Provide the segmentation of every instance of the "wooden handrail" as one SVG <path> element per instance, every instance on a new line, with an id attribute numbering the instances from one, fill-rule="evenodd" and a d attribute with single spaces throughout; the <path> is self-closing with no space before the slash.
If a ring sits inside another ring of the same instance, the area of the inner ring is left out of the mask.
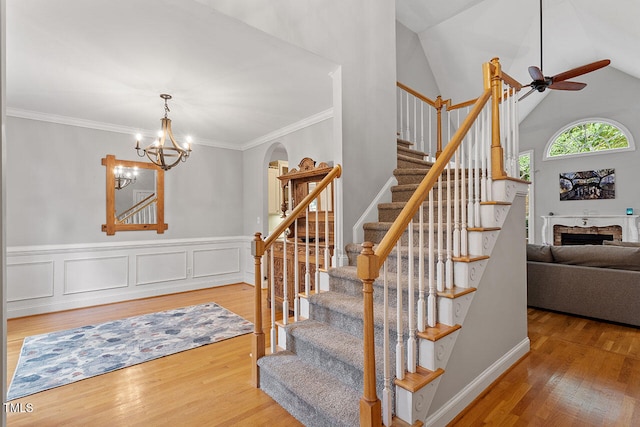
<path id="1" fill-rule="evenodd" d="M 337 178 L 341 176 L 342 169 L 340 165 L 336 165 L 327 174 L 305 198 L 298 204 L 287 218 L 281 222 L 271 234 L 264 240 L 259 232 L 255 233 L 252 243 L 252 254 L 254 258 L 254 330 L 252 342 L 252 382 L 256 387 L 260 387 L 260 372 L 257 361 L 265 355 L 265 336 L 262 324 L 262 281 L 263 277 L 261 269 L 262 257 L 270 247 L 285 230 L 291 226 L 294 222 L 323 191 Z"/>
<path id="2" fill-rule="evenodd" d="M 436 106 L 436 101 L 432 100 L 413 89 L 399 82 L 397 82 L 397 87 L 398 87 L 409 93 L 419 99 L 427 103 L 433 107 L 435 108 Z"/>
<path id="3" fill-rule="evenodd" d="M 294 209 L 291 213 L 288 218 L 281 222 L 271 234 L 264 240 L 264 251 L 266 251 L 273 243 L 300 215 L 320 194 L 335 178 L 339 178 L 341 175 L 342 169 L 340 165 L 336 165 L 318 184 L 315 189 L 308 194 Z"/>
<path id="4" fill-rule="evenodd" d="M 477 100 L 469 114 L 455 133 L 450 141 L 446 146 L 437 162 L 431 168 L 403 209 L 394 223 L 375 250 L 375 254 L 378 258 L 378 266 L 382 264 L 392 250 L 398 240 L 419 208 L 426 198 L 429 192 L 433 187 L 458 148 L 469 130 L 491 96 L 491 90 L 486 90 Z"/>

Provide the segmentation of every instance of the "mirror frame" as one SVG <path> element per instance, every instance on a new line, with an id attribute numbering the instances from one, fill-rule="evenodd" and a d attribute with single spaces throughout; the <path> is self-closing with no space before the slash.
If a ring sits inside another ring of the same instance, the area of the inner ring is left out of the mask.
<path id="1" fill-rule="evenodd" d="M 159 235 L 168 229 L 168 225 L 164 222 L 164 170 L 151 163 L 122 160 L 116 160 L 115 155 L 107 155 L 102 159 L 102 163 L 106 168 L 106 224 L 102 224 L 102 231 L 109 235 L 113 235 L 118 231 L 151 230 L 156 230 Z M 115 199 L 115 182 L 114 169 L 117 165 L 130 168 L 137 167 L 140 169 L 148 169 L 156 172 L 156 193 L 157 197 L 156 208 L 156 223 L 144 224 L 116 224 Z"/>

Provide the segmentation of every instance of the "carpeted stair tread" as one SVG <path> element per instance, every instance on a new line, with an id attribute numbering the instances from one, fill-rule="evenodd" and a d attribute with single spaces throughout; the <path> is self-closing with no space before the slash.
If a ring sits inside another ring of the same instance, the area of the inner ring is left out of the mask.
<path id="1" fill-rule="evenodd" d="M 286 329 L 288 335 L 287 342 L 287 350 L 294 352 L 310 364 L 330 371 L 348 385 L 362 393 L 364 364 L 363 349 L 363 341 L 361 337 L 356 337 L 324 323 L 309 319 L 288 325 Z M 381 346 L 376 346 L 376 374 L 380 383 L 384 380 L 383 351 Z"/>
<path id="2" fill-rule="evenodd" d="M 258 361 L 261 377 L 261 388 L 290 413 L 307 427 L 322 426 L 359 426 L 359 407 L 360 393 L 344 384 L 337 378 L 327 371 L 307 363 L 290 351 L 282 351 L 262 358 Z"/>
<path id="3" fill-rule="evenodd" d="M 415 158 L 420 160 L 424 160 L 426 153 L 413 149 L 399 145 L 398 145 L 397 149 L 397 153 L 405 156 Z"/>
<path id="4" fill-rule="evenodd" d="M 397 158 L 397 164 L 398 168 L 421 168 L 426 169 L 430 168 L 434 163 L 427 161 L 408 156 L 398 153 Z"/>

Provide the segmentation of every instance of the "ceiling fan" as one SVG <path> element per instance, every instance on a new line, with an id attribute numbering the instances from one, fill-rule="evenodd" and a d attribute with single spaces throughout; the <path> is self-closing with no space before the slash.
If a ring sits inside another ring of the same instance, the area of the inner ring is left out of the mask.
<path id="1" fill-rule="evenodd" d="M 534 91 L 543 92 L 548 88 L 550 89 L 576 91 L 584 88 L 587 84 L 578 82 L 569 81 L 567 80 L 602 68 L 610 64 L 610 59 L 602 60 L 587 64 L 555 75 L 550 77 L 544 75 L 542 71 L 543 47 L 543 30 L 542 21 L 543 17 L 542 8 L 542 0 L 540 0 L 540 67 L 535 66 L 531 66 L 527 69 L 533 81 L 529 84 L 522 87 L 531 87 L 531 89 L 518 100 L 524 99 Z"/>

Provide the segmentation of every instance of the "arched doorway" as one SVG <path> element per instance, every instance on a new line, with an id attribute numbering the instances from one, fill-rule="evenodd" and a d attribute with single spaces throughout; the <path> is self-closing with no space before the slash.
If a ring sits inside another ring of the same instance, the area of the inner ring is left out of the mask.
<path id="1" fill-rule="evenodd" d="M 277 177 L 288 172 L 289 168 L 288 161 L 288 156 L 286 148 L 280 143 L 276 143 L 272 148 L 271 154 L 268 158 L 267 169 L 267 196 L 268 228 L 269 233 L 282 221 L 283 213 L 283 203 L 287 203 L 285 209 L 288 208 L 287 192 L 282 190 L 280 182 Z"/>

